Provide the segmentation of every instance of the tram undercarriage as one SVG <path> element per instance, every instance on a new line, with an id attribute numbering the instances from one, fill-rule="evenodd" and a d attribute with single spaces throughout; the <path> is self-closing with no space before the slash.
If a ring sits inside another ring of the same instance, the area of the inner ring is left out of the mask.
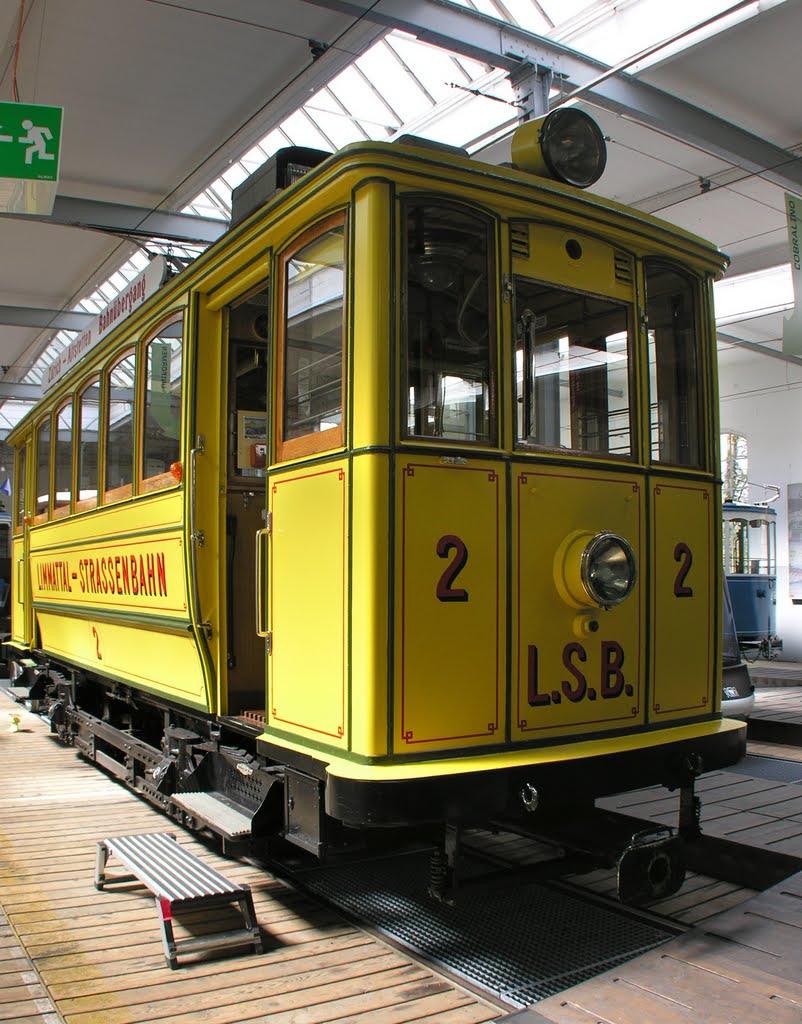
<path id="1" fill-rule="evenodd" d="M 343 796 L 322 771 L 317 775 L 288 764 L 272 763 L 255 750 L 261 724 L 195 714 L 117 684 L 89 678 L 84 673 L 31 660 L 12 662 L 12 696 L 47 716 L 53 733 L 186 827 L 216 835 L 228 853 L 282 839 L 322 860 L 365 849 L 367 832 L 326 814 L 329 805 L 343 805 Z M 416 800 L 414 785 L 402 802 L 417 802 L 420 822 L 417 828 L 407 828 L 410 837 L 432 845 L 429 891 L 434 898 L 451 901 L 461 885 L 459 862 L 462 831 L 470 826 L 521 832 L 554 849 L 545 869 L 550 874 L 576 870 L 577 864 L 616 868 L 618 897 L 625 903 L 638 904 L 677 892 L 685 877 L 685 842 L 698 840 L 700 804 L 693 785 L 704 766 L 702 757 L 689 748 L 664 767 L 662 784 L 681 790 L 678 828 L 646 827 L 645 823 L 594 808 L 592 797 L 572 795 L 556 802 L 553 793 L 564 788 L 547 779 L 543 794 L 519 772 L 513 777 L 486 780 L 499 773 L 482 773 L 462 784 L 459 798 L 441 794 L 446 820 L 436 820 L 431 805 Z M 374 835 L 398 834 L 398 826 L 373 814 Z M 628 770 L 625 760 L 611 767 L 609 787 Z M 574 792 L 564 768 L 554 767 L 566 780 L 564 793 Z M 464 812 L 466 796 L 474 799 L 475 815 Z M 510 799 L 499 798 L 498 782 L 514 796 Z"/>

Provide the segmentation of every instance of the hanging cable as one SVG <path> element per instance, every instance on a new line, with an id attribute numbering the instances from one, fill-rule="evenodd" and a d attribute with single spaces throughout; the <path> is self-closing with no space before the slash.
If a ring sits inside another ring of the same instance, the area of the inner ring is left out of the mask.
<path id="1" fill-rule="evenodd" d="M 20 10 L 18 30 L 14 58 L 12 85 L 12 95 L 14 102 L 20 102 L 20 98 L 17 79 L 17 70 L 20 51 L 24 17 L 25 0 L 20 0 Z"/>

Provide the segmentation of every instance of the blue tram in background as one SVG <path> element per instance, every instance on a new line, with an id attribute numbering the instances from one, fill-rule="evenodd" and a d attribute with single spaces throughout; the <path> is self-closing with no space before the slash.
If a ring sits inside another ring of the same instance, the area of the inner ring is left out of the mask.
<path id="1" fill-rule="evenodd" d="M 723 518 L 724 571 L 727 579 L 738 642 L 744 654 L 750 657 L 774 658 L 782 648 L 782 641 L 776 634 L 776 511 L 765 504 L 748 504 L 725 502 L 722 509 Z"/>

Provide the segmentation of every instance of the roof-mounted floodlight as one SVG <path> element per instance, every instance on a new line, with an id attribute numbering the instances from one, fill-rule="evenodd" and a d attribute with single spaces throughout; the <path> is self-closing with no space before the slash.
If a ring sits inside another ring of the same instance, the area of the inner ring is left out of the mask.
<path id="1" fill-rule="evenodd" d="M 512 161 L 518 168 L 582 188 L 592 185 L 599 179 L 606 165 L 606 146 L 601 130 L 592 118 L 577 108 L 563 107 L 520 126 L 512 137 Z"/>

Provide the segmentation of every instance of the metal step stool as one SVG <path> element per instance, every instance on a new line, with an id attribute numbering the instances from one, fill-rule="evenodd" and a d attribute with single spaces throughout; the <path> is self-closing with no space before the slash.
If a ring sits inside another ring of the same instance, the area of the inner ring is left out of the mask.
<path id="1" fill-rule="evenodd" d="M 171 832 L 106 838 L 98 842 L 95 877 L 95 887 L 101 891 L 107 883 L 138 880 L 153 894 L 161 927 L 165 956 L 171 969 L 177 968 L 177 951 L 190 952 L 252 942 L 255 952 L 263 952 L 263 945 L 255 915 L 251 891 L 249 885 L 236 885 L 206 865 L 179 844 Z M 226 906 L 238 903 L 245 922 L 245 928 L 175 941 L 172 924 L 173 914 L 183 910 Z M 107 860 L 113 854 L 131 873 L 106 877 Z"/>

